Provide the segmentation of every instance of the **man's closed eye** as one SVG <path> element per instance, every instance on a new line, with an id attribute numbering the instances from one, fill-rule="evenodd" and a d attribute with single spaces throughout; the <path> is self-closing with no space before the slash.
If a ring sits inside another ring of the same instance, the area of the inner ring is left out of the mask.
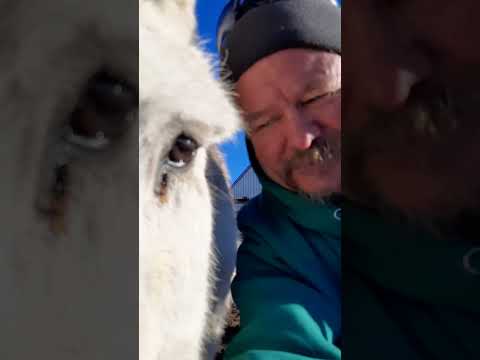
<path id="1" fill-rule="evenodd" d="M 282 116 L 280 115 L 275 115 L 273 116 L 263 117 L 259 119 L 257 123 L 255 124 L 254 124 L 252 133 L 256 133 L 269 127 L 280 120 L 281 120 Z"/>

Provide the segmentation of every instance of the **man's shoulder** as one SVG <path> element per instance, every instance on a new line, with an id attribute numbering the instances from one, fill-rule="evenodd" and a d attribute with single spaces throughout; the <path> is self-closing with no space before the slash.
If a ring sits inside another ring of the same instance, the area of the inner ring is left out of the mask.
<path id="1" fill-rule="evenodd" d="M 239 211 L 237 215 L 237 220 L 239 224 L 244 223 L 249 223 L 251 219 L 255 219 L 258 215 L 261 215 L 262 211 L 260 206 L 262 195 L 262 193 L 261 193 L 248 201 Z"/>
<path id="2" fill-rule="evenodd" d="M 253 228 L 259 230 L 265 228 L 270 228 L 275 226 L 275 223 L 288 221 L 286 212 L 282 208 L 281 204 L 271 197 L 267 196 L 262 192 L 247 203 L 246 203 L 238 213 L 237 217 L 237 221 L 239 228 L 241 231 Z"/>

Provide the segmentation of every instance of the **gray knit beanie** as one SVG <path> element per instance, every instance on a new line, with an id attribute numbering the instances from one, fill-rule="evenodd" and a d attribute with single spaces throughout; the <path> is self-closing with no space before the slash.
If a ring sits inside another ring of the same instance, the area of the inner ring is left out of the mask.
<path id="1" fill-rule="evenodd" d="M 236 8 L 232 10 L 233 1 L 226 7 L 220 19 L 217 34 L 217 45 L 224 68 L 224 73 L 230 81 L 236 82 L 244 72 L 259 60 L 278 51 L 291 48 L 314 48 L 341 54 L 341 10 L 329 0 L 245 0 L 236 2 Z"/>

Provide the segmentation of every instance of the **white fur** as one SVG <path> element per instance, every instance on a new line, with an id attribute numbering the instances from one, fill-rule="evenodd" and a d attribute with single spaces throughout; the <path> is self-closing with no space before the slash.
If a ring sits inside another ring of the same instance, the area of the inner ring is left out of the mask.
<path id="1" fill-rule="evenodd" d="M 129 0 L 94 0 L 18 1 L 0 0 L 0 27 L 3 37 L 0 49 L 0 87 L 1 121 L 0 162 L 3 180 L 0 190 L 0 215 L 3 220 L 0 247 L 0 321 L 0 359 L 130 359 L 139 356 L 141 360 L 173 359 L 198 360 L 212 355 L 223 325 L 222 319 L 229 301 L 228 286 L 233 270 L 236 232 L 234 228 L 233 213 L 221 166 L 212 154 L 211 145 L 231 135 L 238 128 L 237 115 L 226 94 L 212 75 L 209 62 L 194 42 L 194 3 L 189 0 L 140 0 L 138 4 Z M 60 139 L 59 132 L 75 105 L 85 82 L 101 66 L 107 66 L 139 89 L 140 103 L 138 122 L 120 142 L 107 151 L 90 153 L 71 148 Z M 170 178 L 166 203 L 161 203 L 153 191 L 155 176 L 165 165 L 165 158 L 175 139 L 183 131 L 202 144 L 193 162 L 185 171 L 168 170 Z M 69 159 L 70 193 L 64 218 L 65 230 L 63 235 L 51 231 L 51 220 L 38 210 L 48 202 L 54 164 L 60 158 Z M 132 264 L 138 238 L 139 242 L 139 276 L 126 264 Z M 131 337 L 138 325 L 140 352 Z M 138 227 L 131 224 L 139 209 Z M 215 261 L 216 248 L 220 249 L 220 256 Z M 213 237 L 213 231 L 226 236 Z M 209 168 L 214 173 L 207 179 Z M 139 313 L 131 310 L 139 305 Z"/>

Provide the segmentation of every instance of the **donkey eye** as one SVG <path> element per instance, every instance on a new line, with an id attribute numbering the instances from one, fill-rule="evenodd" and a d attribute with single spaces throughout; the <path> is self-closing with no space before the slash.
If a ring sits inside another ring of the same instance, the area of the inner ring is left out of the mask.
<path id="1" fill-rule="evenodd" d="M 67 140 L 72 143 L 91 149 L 101 149 L 108 145 L 113 141 L 121 137 L 129 128 L 135 118 L 135 114 L 138 110 L 138 92 L 126 82 L 121 79 L 104 72 L 99 72 L 91 78 L 87 84 L 83 94 L 80 99 L 69 120 L 68 126 L 69 132 Z"/>
<path id="2" fill-rule="evenodd" d="M 182 168 L 191 163 L 194 158 L 199 147 L 199 144 L 192 138 L 184 134 L 180 134 L 176 139 L 168 155 L 168 163 L 172 166 L 178 168 Z"/>

